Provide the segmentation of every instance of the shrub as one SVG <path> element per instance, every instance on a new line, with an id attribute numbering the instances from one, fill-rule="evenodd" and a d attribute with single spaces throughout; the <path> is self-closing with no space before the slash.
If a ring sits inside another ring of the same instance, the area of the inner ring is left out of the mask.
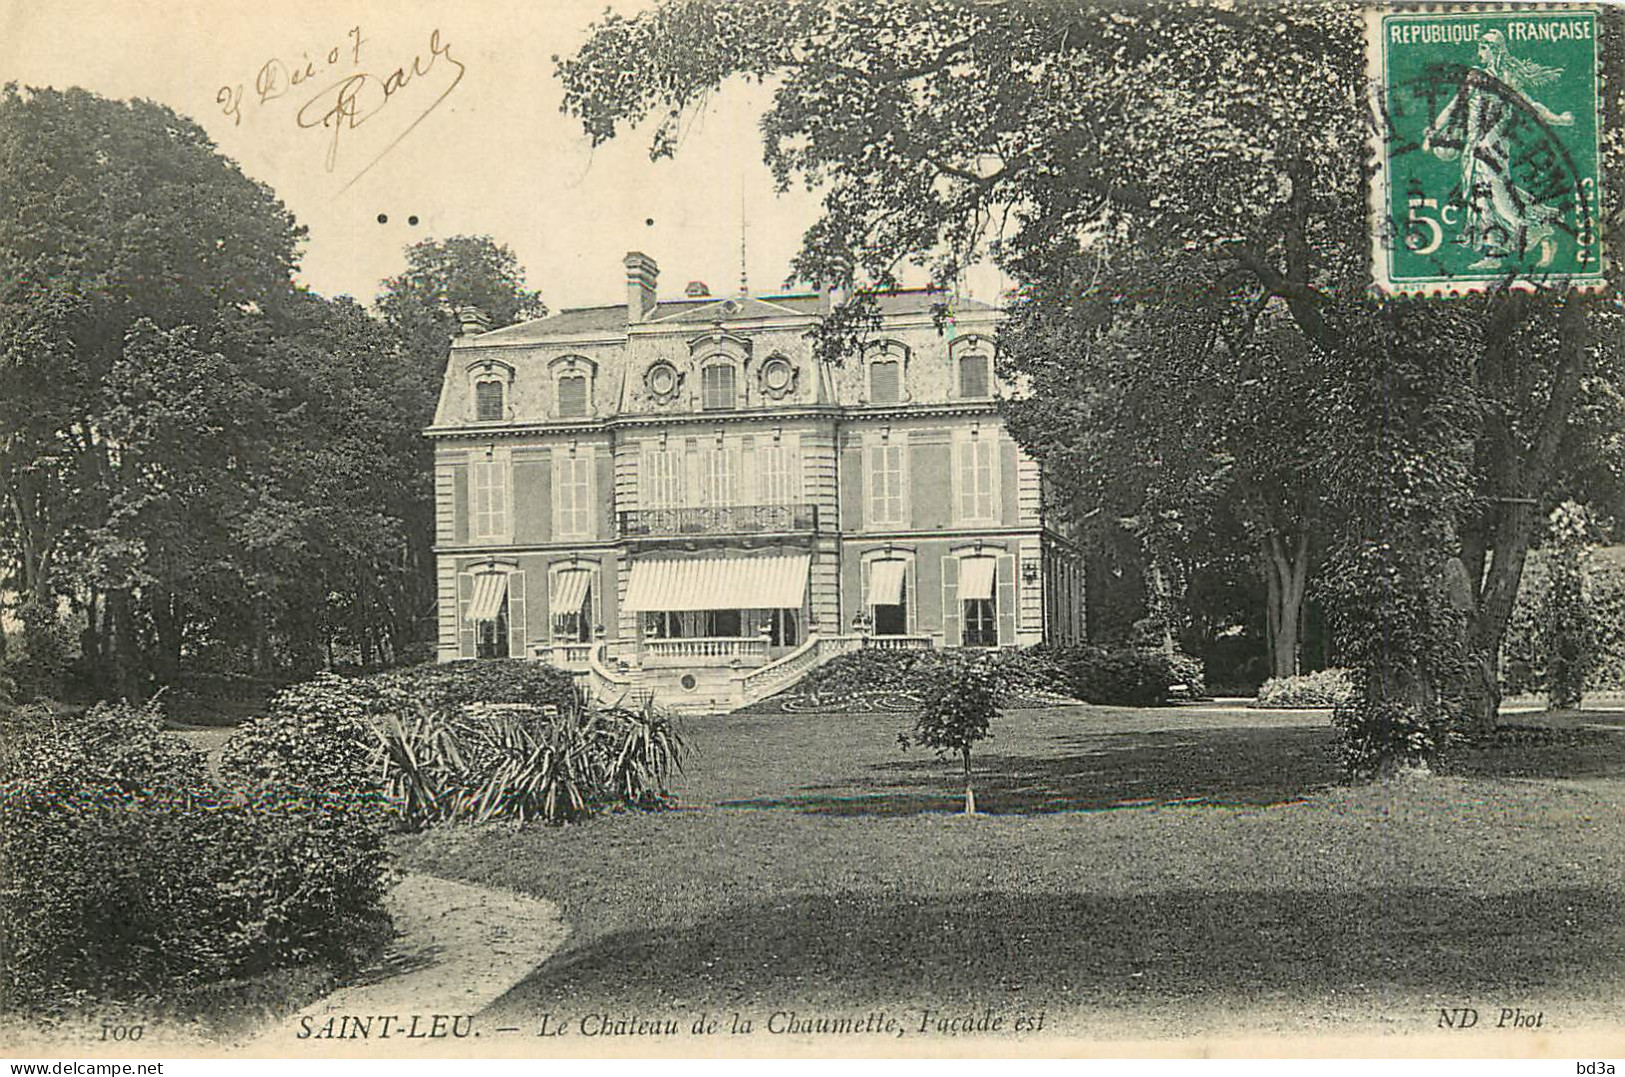
<path id="1" fill-rule="evenodd" d="M 222 768 L 229 777 L 248 785 L 282 785 L 338 795 L 364 793 L 376 789 L 374 718 L 393 703 L 374 681 L 322 673 L 305 682 L 288 687 L 273 698 L 267 714 L 242 724 L 222 750 Z"/>
<path id="2" fill-rule="evenodd" d="M 382 903 L 386 867 L 379 805 L 361 800 L 333 804 L 297 787 L 259 788 L 244 797 L 211 781 L 202 755 L 178 737 L 164 733 L 158 709 L 103 704 L 77 715 L 33 705 L 5 714 L 0 729 L 0 950 L 8 955 L 0 979 L 0 1003 L 33 1008 L 79 996 L 154 995 L 204 982 L 315 961 L 348 968 L 374 952 L 391 931 Z"/>
<path id="3" fill-rule="evenodd" d="M 445 663 L 430 663 L 393 670 L 366 678 L 385 697 L 414 699 L 430 707 L 451 709 L 472 704 L 523 704 L 541 708 L 550 707 L 562 709 L 573 704 L 577 694 L 573 676 L 568 672 L 549 665 L 521 659 L 470 660 Z"/>
<path id="4" fill-rule="evenodd" d="M 870 709 L 912 709 L 917 700 L 953 661 L 974 660 L 985 664 L 994 680 L 1000 705 L 1010 706 L 1051 701 L 1046 696 L 1067 692 L 1067 682 L 1051 649 L 1038 645 L 1032 648 L 897 650 L 871 646 L 839 656 L 808 673 L 784 698 L 827 706 L 848 702 Z"/>
<path id="5" fill-rule="evenodd" d="M 940 757 L 952 753 L 961 757 L 965 784 L 965 814 L 972 815 L 976 812 L 971 776 L 971 757 L 973 746 L 990 735 L 991 720 L 998 716 L 995 664 L 990 657 L 955 655 L 943 662 L 922 684 L 922 699 L 912 734 L 899 735 L 899 743 L 906 750 L 912 743 L 934 750 Z"/>
<path id="6" fill-rule="evenodd" d="M 1335 707 L 1349 702 L 1353 692 L 1353 683 L 1347 670 L 1332 668 L 1285 678 L 1270 678 L 1258 689 L 1256 706 L 1266 708 L 1306 708 Z"/>
<path id="7" fill-rule="evenodd" d="M 1382 777 L 1406 770 L 1426 770 L 1436 765 L 1449 746 L 1451 721 L 1443 708 L 1432 719 L 1397 701 L 1366 702 L 1357 691 L 1350 700 L 1334 708 L 1333 721 L 1341 764 L 1356 778 Z"/>
<path id="8" fill-rule="evenodd" d="M 1087 702 L 1108 705 L 1142 706 L 1166 703 L 1171 687 L 1179 682 L 1171 658 L 1162 651 L 1130 648 L 1112 648 L 1085 645 L 1056 650 L 1055 657 L 1072 695 Z"/>
<path id="9" fill-rule="evenodd" d="M 217 844 L 209 852 L 226 869 L 217 884 L 225 904 L 220 930 L 233 975 L 256 974 L 275 968 L 319 962 L 341 972 L 353 971 L 377 953 L 394 933 L 383 902 L 390 875 L 386 842 L 388 815 L 376 796 L 340 797 L 262 784 L 230 803 Z"/>
<path id="10" fill-rule="evenodd" d="M 1169 690 L 1180 692 L 1182 698 L 1199 699 L 1206 697 L 1205 671 L 1203 661 L 1198 658 L 1177 650 L 1169 659 L 1172 682 Z"/>
<path id="11" fill-rule="evenodd" d="M 76 648 L 71 628 L 60 619 L 53 604 L 31 600 L 17 611 L 22 630 L 8 641 L 4 652 L 5 672 L 21 700 L 41 700 L 62 697 L 68 671 Z"/>
<path id="12" fill-rule="evenodd" d="M 1502 691 L 1509 695 L 1544 692 L 1548 689 L 1552 662 L 1548 631 L 1543 613 L 1548 604 L 1551 587 L 1551 552 L 1543 550 L 1532 552 L 1504 638 L 1501 657 Z M 1582 593 L 1590 615 L 1592 658 L 1584 686 L 1587 691 L 1625 691 L 1625 548 L 1607 547 L 1594 550 L 1585 568 Z"/>
<path id="13" fill-rule="evenodd" d="M 1548 707 L 1579 707 L 1586 682 L 1597 663 L 1596 642 L 1592 613 L 1584 588 L 1589 552 L 1586 542 L 1587 520 L 1584 510 L 1571 502 L 1566 502 L 1551 513 L 1549 524 L 1548 586 L 1541 607 L 1540 638 L 1546 658 Z"/>

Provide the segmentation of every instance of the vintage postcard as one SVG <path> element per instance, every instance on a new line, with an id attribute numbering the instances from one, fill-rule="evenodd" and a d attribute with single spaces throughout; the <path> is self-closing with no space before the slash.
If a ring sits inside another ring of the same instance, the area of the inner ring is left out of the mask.
<path id="1" fill-rule="evenodd" d="M 1625 219 L 1625 10 L 1613 5 L 1403 5 L 1235 0 L 477 0 L 0 2 L 0 1054 L 16 1067 L 45 1060 L 733 1057 L 1389 1057 L 1551 1059 L 1612 1075 L 1625 1042 L 1625 338 L 1615 237 Z"/>

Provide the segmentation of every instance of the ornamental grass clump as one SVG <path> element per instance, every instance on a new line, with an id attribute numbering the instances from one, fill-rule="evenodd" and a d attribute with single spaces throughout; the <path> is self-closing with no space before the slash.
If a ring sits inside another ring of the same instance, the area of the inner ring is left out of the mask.
<path id="1" fill-rule="evenodd" d="M 477 705 L 447 710 L 414 706 L 386 717 L 377 728 L 386 791 L 406 825 L 415 829 L 454 821 L 539 821 L 555 825 L 576 821 L 612 806 L 652 810 L 668 805 L 667 783 L 682 763 L 685 745 L 667 715 L 646 704 L 642 709 L 589 706 L 580 698 L 561 708 L 537 709 L 523 705 Z"/>
<path id="2" fill-rule="evenodd" d="M 965 787 L 964 812 L 967 816 L 977 814 L 972 778 L 971 759 L 974 745 L 990 736 L 991 721 L 999 715 L 996 672 L 994 666 L 983 657 L 954 656 L 922 687 L 922 700 L 912 731 L 899 734 L 899 744 L 905 750 L 914 745 L 931 749 L 941 758 L 956 754 L 961 758 Z"/>

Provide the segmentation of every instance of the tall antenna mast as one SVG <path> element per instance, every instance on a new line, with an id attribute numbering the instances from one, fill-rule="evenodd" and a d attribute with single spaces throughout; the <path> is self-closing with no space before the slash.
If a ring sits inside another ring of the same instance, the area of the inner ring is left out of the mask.
<path id="1" fill-rule="evenodd" d="M 743 170 L 741 167 L 740 176 L 740 295 L 744 297 L 749 295 L 747 273 L 745 191 Z"/>

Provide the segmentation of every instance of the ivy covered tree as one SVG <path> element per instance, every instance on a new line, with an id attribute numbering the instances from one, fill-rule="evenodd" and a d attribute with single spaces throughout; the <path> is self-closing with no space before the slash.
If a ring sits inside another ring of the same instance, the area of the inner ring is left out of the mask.
<path id="1" fill-rule="evenodd" d="M 848 285 L 889 285 L 910 259 L 950 282 L 978 258 L 991 257 L 1023 284 L 1002 348 L 1016 374 L 1038 363 L 1130 365 L 1156 348 L 1165 281 L 1188 303 L 1187 347 L 1242 363 L 1255 343 L 1278 332 L 1298 356 L 1308 391 L 1299 405 L 1323 420 L 1314 467 L 1283 461 L 1295 484 L 1323 492 L 1308 502 L 1326 539 L 1325 591 L 1341 655 L 1360 668 L 1363 705 L 1432 727 L 1447 719 L 1494 723 L 1499 645 L 1542 508 L 1560 499 L 1564 445 L 1575 446 L 1596 382 L 1619 377 L 1625 340 L 1618 305 L 1591 295 L 1503 290 L 1443 303 L 1377 301 L 1370 294 L 1366 151 L 1376 121 L 1367 99 L 1361 8 L 1354 4 L 1107 2 L 1061 7 L 1043 0 L 671 0 L 633 17 L 606 16 L 577 54 L 559 62 L 566 107 L 596 143 L 650 120 L 654 156 L 676 152 L 684 116 L 735 77 L 778 81 L 762 125 L 766 159 L 783 185 L 801 181 L 826 193 L 792 269 L 799 278 Z M 1625 122 L 1617 95 L 1604 100 L 1604 207 L 1625 204 Z M 1100 419 L 1084 406 L 1038 416 L 1022 439 L 1039 458 L 1079 451 L 1060 431 Z M 1625 12 L 1605 10 L 1600 32 L 1607 86 L 1625 77 Z M 1171 488 L 1199 487 L 1212 466 L 1190 442 L 1167 456 L 1171 468 L 1195 461 Z M 830 321 L 831 355 L 866 322 L 857 309 Z M 1128 408 L 1117 418 L 1132 445 L 1138 420 Z"/>

